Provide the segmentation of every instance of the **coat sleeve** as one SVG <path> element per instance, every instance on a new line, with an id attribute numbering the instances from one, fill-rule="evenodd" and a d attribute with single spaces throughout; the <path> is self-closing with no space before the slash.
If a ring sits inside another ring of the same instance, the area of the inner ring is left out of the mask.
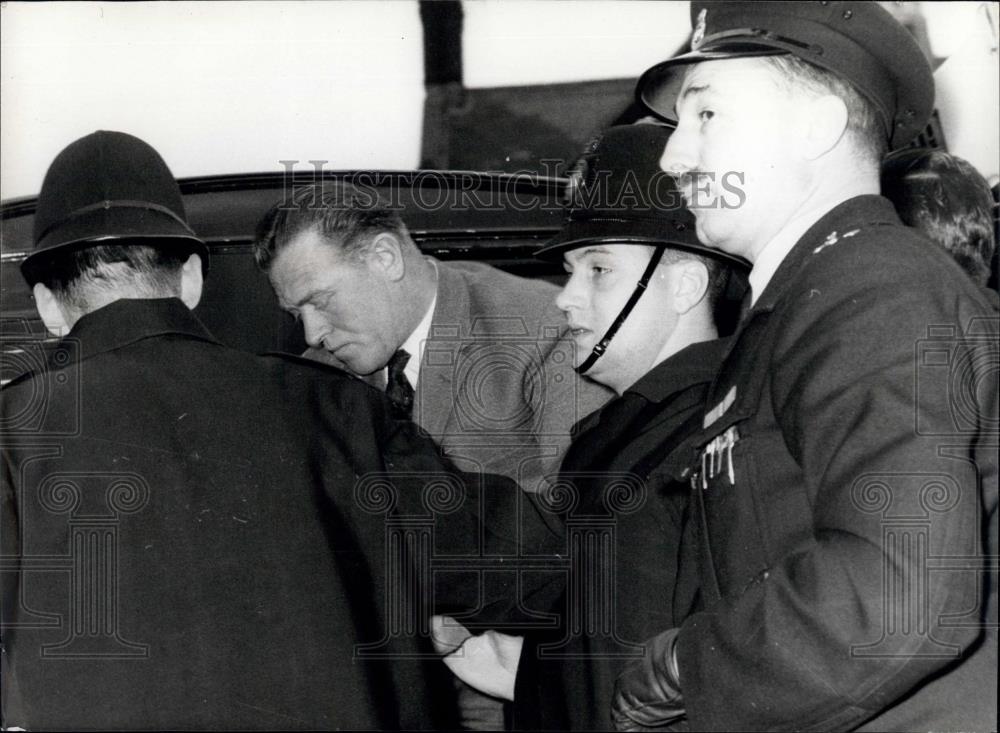
<path id="1" fill-rule="evenodd" d="M 767 569 L 713 611 L 696 613 L 683 624 L 678 647 L 680 677 L 693 729 L 844 728 L 856 726 L 920 686 L 974 646 L 983 632 L 975 610 L 983 604 L 976 572 L 930 572 L 933 559 L 982 556 L 982 511 L 996 504 L 996 465 L 977 465 L 974 459 L 976 436 L 997 422 L 996 350 L 966 333 L 969 316 L 982 310 L 975 299 L 964 299 L 946 285 L 906 272 L 905 262 L 889 263 L 859 249 L 855 257 L 814 262 L 779 308 L 770 357 L 764 360 L 771 375 L 771 389 L 759 398 L 772 413 L 781 439 L 772 438 L 798 467 L 794 487 L 769 485 L 769 465 L 752 466 L 758 520 L 767 545 L 767 524 L 785 521 L 783 507 L 767 497 L 801 495 L 811 517 L 797 542 L 768 547 Z M 934 365 L 950 361 L 951 369 L 932 369 L 920 358 L 931 328 L 947 333 Z M 956 424 L 956 404 L 970 407 L 974 424 Z"/>
<path id="2" fill-rule="evenodd" d="M 436 613 L 461 614 L 468 621 L 504 628 L 507 621 L 518 619 L 516 576 L 509 573 L 489 573 L 480 558 L 490 558 L 498 570 L 524 553 L 539 558 L 558 555 L 564 546 L 559 520 L 538 498 L 523 492 L 514 480 L 501 475 L 460 472 L 441 452 L 436 444 L 413 423 L 394 419 L 384 394 L 354 382 L 342 383 L 336 397 L 338 412 L 352 415 L 350 432 L 331 421 L 331 430 L 338 432 L 336 441 L 352 459 L 356 476 L 325 477 L 329 492 L 358 535 L 376 566 L 396 550 L 406 550 L 395 560 L 424 582 L 410 590 L 420 594 L 420 604 Z M 535 589 L 521 587 L 520 598 Z"/>

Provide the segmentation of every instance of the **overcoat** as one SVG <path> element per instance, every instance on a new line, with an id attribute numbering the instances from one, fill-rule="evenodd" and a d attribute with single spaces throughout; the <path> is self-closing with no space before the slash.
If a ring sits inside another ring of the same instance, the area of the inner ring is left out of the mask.
<path id="1" fill-rule="evenodd" d="M 991 730 L 997 721 L 997 556 L 998 332 L 996 311 L 947 254 L 901 224 L 888 200 L 863 195 L 840 204 L 815 224 L 791 250 L 740 326 L 713 387 L 689 478 L 700 549 L 703 609 L 685 620 L 678 635 L 679 674 L 690 727 L 697 730 L 792 729 Z"/>
<path id="2" fill-rule="evenodd" d="M 570 559 L 570 570 L 559 587 L 565 589 L 547 609 L 561 621 L 554 630 L 525 633 L 509 724 L 522 730 L 610 730 L 610 708 L 615 679 L 625 664 L 643 652 L 642 641 L 677 623 L 689 608 L 697 591 L 696 579 L 679 575 L 688 492 L 686 483 L 673 480 L 683 459 L 674 449 L 700 427 L 704 400 L 727 344 L 725 339 L 692 344 L 653 368 L 621 395 L 581 422 L 560 469 L 557 491 L 573 493 L 571 506 L 561 514 L 561 555 Z M 527 601 L 537 607 L 552 590 Z"/>
<path id="3" fill-rule="evenodd" d="M 179 300 L 120 300 L 84 316 L 40 368 L 7 385 L 2 392 L 2 536 L 4 725 L 35 729 L 233 729 L 432 728 L 451 724 L 436 717 L 430 681 L 442 665 L 432 658 L 413 658 L 431 648 L 414 633 L 379 647 L 387 635 L 385 516 L 372 511 L 392 487 L 380 478 L 367 495 L 357 495 L 358 480 L 391 471 L 432 474 L 438 469 L 436 448 L 392 419 L 383 394 L 337 370 L 296 357 L 255 357 L 220 345 Z M 358 654 L 363 643 L 382 655 Z"/>

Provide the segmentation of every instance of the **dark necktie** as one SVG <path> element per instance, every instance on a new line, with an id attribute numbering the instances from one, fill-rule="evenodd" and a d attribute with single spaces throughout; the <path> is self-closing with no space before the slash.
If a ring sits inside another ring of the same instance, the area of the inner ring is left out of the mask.
<path id="1" fill-rule="evenodd" d="M 402 419 L 411 420 L 414 398 L 414 391 L 405 373 L 404 369 L 410 358 L 410 353 L 400 348 L 388 362 L 388 368 L 386 393 L 393 405 L 395 416 Z"/>
<path id="2" fill-rule="evenodd" d="M 753 294 L 752 287 L 748 285 L 742 301 L 741 303 L 739 317 L 739 324 L 742 324 L 746 319 L 748 314 L 752 307 Z"/>

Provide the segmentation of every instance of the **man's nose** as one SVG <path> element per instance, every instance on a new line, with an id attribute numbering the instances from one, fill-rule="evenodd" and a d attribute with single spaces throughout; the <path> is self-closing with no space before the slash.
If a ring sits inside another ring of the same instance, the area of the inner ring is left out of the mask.
<path id="1" fill-rule="evenodd" d="M 555 304 L 559 309 L 568 314 L 570 308 L 577 308 L 581 307 L 583 300 L 582 288 L 577 273 L 573 273 L 568 278 L 563 288 L 557 295 L 555 300 Z"/>
<path id="2" fill-rule="evenodd" d="M 322 319 L 311 313 L 303 311 L 301 317 L 305 340 L 310 347 L 317 348 L 323 346 L 323 340 L 329 331 Z"/>
<path id="3" fill-rule="evenodd" d="M 697 168 L 697 162 L 693 147 L 692 135 L 688 130 L 686 125 L 681 124 L 667 141 L 660 159 L 660 168 L 676 179 Z"/>

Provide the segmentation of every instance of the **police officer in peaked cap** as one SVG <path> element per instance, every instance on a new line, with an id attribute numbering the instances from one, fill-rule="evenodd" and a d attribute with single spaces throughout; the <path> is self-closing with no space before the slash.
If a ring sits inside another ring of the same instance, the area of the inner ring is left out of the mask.
<path id="1" fill-rule="evenodd" d="M 749 310 L 741 321 L 707 397 L 705 414 L 682 475 L 691 487 L 692 521 L 699 531 L 695 564 L 700 583 L 700 608 L 648 641 L 644 657 L 632 663 L 618 680 L 612 715 L 620 730 L 683 724 L 697 730 L 785 729 L 974 730 L 995 728 L 997 712 L 997 564 L 998 322 L 988 302 L 949 257 L 901 223 L 889 201 L 879 196 L 879 166 L 885 151 L 906 145 L 926 124 L 935 99 L 930 68 L 913 38 L 879 4 L 862 2 L 692 2 L 692 49 L 649 69 L 640 79 L 637 96 L 655 113 L 677 125 L 662 154 L 661 166 L 676 179 L 695 217 L 698 239 L 705 245 L 751 262 Z M 724 205 L 735 182 L 740 192 L 737 206 Z"/>

